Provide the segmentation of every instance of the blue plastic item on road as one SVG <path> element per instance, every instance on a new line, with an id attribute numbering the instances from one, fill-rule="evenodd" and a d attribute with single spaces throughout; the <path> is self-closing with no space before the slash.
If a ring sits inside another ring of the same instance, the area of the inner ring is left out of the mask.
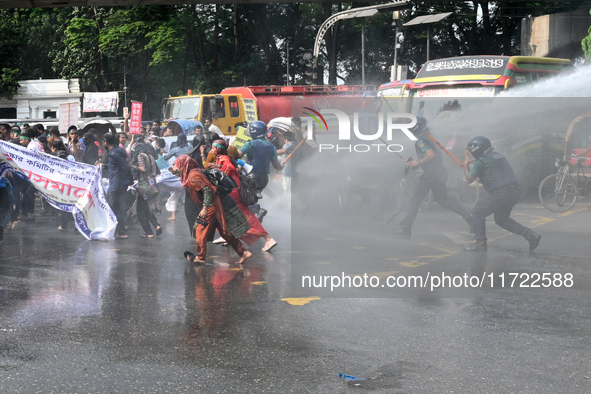
<path id="1" fill-rule="evenodd" d="M 352 381 L 356 381 L 365 380 L 367 379 L 355 377 L 353 376 L 340 373 L 338 373 L 337 376 L 344 378 L 347 380 Z"/>

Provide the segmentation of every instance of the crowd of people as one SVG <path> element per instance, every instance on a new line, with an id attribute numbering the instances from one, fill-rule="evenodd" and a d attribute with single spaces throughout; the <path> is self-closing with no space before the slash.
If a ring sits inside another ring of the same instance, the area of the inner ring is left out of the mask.
<path id="1" fill-rule="evenodd" d="M 292 202 L 291 189 L 298 176 L 298 164 L 305 156 L 306 149 L 298 150 L 303 138 L 297 119 L 286 118 L 291 126 L 286 129 L 269 127 L 264 122 L 255 121 L 248 125 L 249 140 L 238 149 L 206 119 L 204 127 L 199 121 L 190 144 L 186 133 L 179 133 L 169 147 L 164 137 L 172 136 L 171 126 L 161 129 L 157 120 L 129 139 L 127 118 L 121 125 L 122 132 L 103 134 L 92 128 L 86 131 L 70 126 L 64 139 L 56 126 L 46 130 L 42 124 L 18 126 L 0 124 L 0 139 L 24 147 L 29 150 L 91 165 L 102 165 L 108 181 L 105 189 L 108 203 L 117 219 L 116 238 L 127 239 L 130 220 L 136 219 L 143 231 L 142 238 L 153 238 L 163 233 L 163 227 L 158 220 L 162 200 L 167 197 L 166 210 L 171 212 L 170 220 L 176 220 L 176 212 L 183 201 L 190 234 L 196 239 L 197 253 L 185 252 L 185 257 L 193 263 L 206 262 L 208 241 L 231 246 L 240 257 L 239 264 L 253 255 L 244 245 L 251 246 L 263 237 L 265 243 L 261 250 L 268 252 L 278 244 L 261 223 L 268 212 L 257 203 L 269 181 L 270 167 L 283 172 L 283 184 L 289 206 Z M 406 213 L 395 233 L 409 239 L 421 202 L 430 190 L 441 206 L 458 214 L 466 221 L 477 242 L 466 247 L 465 251 L 486 251 L 485 217 L 492 215 L 499 226 L 526 239 L 532 252 L 538 245 L 542 237 L 509 217 L 521 194 L 515 175 L 505 156 L 495 151 L 489 139 L 479 136 L 469 141 L 463 166 L 465 179 L 469 183 L 478 179 L 487 192 L 470 211 L 448 196 L 446 187 L 447 173 L 443 165 L 442 152 L 432 138 L 426 120 L 419 117 L 412 131 L 417 138 L 415 145 L 417 159 L 407 161 L 407 167 L 422 168 L 422 174 L 412 193 Z M 15 230 L 21 221 L 35 221 L 36 190 L 29 180 L 9 172 L 0 177 L 0 241 L 6 230 Z M 67 231 L 72 215 L 54 208 L 40 197 L 41 214 L 56 215 L 59 231 Z M 257 197 L 253 200 L 241 193 L 249 187 Z M 284 155 L 283 164 L 279 160 L 280 155 Z M 217 230 L 219 237 L 214 239 Z"/>
<path id="2" fill-rule="evenodd" d="M 210 119 L 205 119 L 205 127 L 198 123 L 190 143 L 185 133 L 179 133 L 170 145 L 164 138 L 172 134 L 171 128 L 161 128 L 157 120 L 142 130 L 141 135 L 130 135 L 127 118 L 120 126 L 121 132 L 101 132 L 97 129 L 79 130 L 75 125 L 69 128 L 64 138 L 55 126 L 46 131 L 41 123 L 30 127 L 26 125 L 22 128 L 5 124 L 0 125 L 1 138 L 7 142 L 20 145 L 29 150 L 55 156 L 62 159 L 103 167 L 103 171 L 106 199 L 117 220 L 115 238 L 127 240 L 132 221 L 137 220 L 143 232 L 141 237 L 154 238 L 163 234 L 163 227 L 158 220 L 162 203 L 166 198 L 166 210 L 172 213 L 168 220 L 175 220 L 179 205 L 184 202 L 189 231 L 196 239 L 197 253 L 187 252 L 186 256 L 191 262 L 204 263 L 207 256 L 207 243 L 212 241 L 217 230 L 219 237 L 215 242 L 232 246 L 240 258 L 240 264 L 252 255 L 244 245 L 251 246 L 263 237 L 265 243 L 261 250 L 268 252 L 278 244 L 261 223 L 267 211 L 258 204 L 244 204 L 239 191 L 246 175 L 254 180 L 258 199 L 267 185 L 271 165 L 279 172 L 283 167 L 278 160 L 276 144 L 270 142 L 279 135 L 286 148 L 292 145 L 291 132 L 271 133 L 264 122 L 256 121 L 247 126 L 253 140 L 237 149 L 221 133 L 217 133 Z M 5 231 L 16 231 L 21 221 L 35 221 L 35 207 L 38 196 L 41 206 L 41 214 L 55 216 L 58 231 L 67 231 L 72 214 L 54 208 L 39 196 L 31 182 L 10 172 L 0 178 L 0 241 Z M 235 183 L 232 191 L 222 191 L 208 175 L 208 171 L 221 171 Z M 287 151 L 281 143 L 279 151 Z M 249 168 L 249 174 L 243 167 Z"/>

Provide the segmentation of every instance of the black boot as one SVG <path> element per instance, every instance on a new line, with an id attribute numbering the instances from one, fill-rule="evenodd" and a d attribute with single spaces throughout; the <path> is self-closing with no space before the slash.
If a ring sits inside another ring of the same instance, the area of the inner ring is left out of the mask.
<path id="1" fill-rule="evenodd" d="M 410 239 L 411 237 L 411 230 L 403 227 L 401 227 L 393 231 L 396 235 Z"/>
<path id="2" fill-rule="evenodd" d="M 529 242 L 529 250 L 530 252 L 534 250 L 539 244 L 541 237 L 541 235 L 537 234 L 537 233 L 530 229 L 528 229 L 526 233 L 523 235 L 525 239 Z"/>
<path id="3" fill-rule="evenodd" d="M 477 240 L 475 244 L 469 245 L 464 247 L 464 251 L 475 252 L 483 252 L 487 251 L 487 241 L 485 240 L 483 241 L 478 241 Z"/>
<path id="4" fill-rule="evenodd" d="M 261 208 L 256 216 L 257 216 L 258 219 L 261 224 L 263 220 L 263 219 L 266 215 L 268 210 Z"/>

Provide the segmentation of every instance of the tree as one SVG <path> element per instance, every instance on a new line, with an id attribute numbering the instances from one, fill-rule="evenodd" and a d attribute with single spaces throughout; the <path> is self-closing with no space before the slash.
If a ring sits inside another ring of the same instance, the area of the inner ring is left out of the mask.
<path id="1" fill-rule="evenodd" d="M 581 43 L 583 51 L 585 55 L 586 60 L 590 60 L 591 58 L 591 26 L 589 29 L 589 35 L 584 38 L 583 39 Z M 591 11 L 590 9 L 590 13 L 591 15 Z"/>

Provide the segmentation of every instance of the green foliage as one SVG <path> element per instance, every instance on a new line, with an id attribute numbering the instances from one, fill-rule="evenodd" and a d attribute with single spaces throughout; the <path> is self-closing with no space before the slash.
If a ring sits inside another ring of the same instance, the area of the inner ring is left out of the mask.
<path id="1" fill-rule="evenodd" d="M 180 29 L 174 21 L 168 21 L 159 25 L 152 31 L 146 34 L 148 41 L 144 49 L 153 51 L 152 56 L 152 60 L 149 65 L 151 66 L 160 65 L 171 63 L 176 59 L 178 59 L 185 47 L 183 44 L 184 33 L 182 27 Z"/>
<path id="2" fill-rule="evenodd" d="M 590 26 L 588 33 L 589 31 L 589 36 L 584 37 L 581 43 L 584 54 L 587 61 L 591 60 L 591 28 Z M 590 13 L 591 15 L 591 11 L 590 9 Z"/>
<path id="3" fill-rule="evenodd" d="M 20 70 L 17 69 L 3 68 L 0 77 L 0 92 L 2 92 L 4 97 L 6 97 L 10 99 L 17 90 L 19 86 L 18 82 L 21 77 Z"/>
<path id="4" fill-rule="evenodd" d="M 195 92 L 216 93 L 228 86 L 286 84 L 287 46 L 289 46 L 290 83 L 298 85 L 304 82 L 304 54 L 312 51 L 317 30 L 327 17 L 339 11 L 371 4 L 346 2 L 342 3 L 305 3 L 215 4 L 60 8 L 0 10 L 0 95 L 7 96 L 15 93 L 18 79 L 49 78 L 79 78 L 84 90 L 111 91 L 127 91 L 127 100 L 143 101 L 147 119 L 160 117 L 162 99 L 191 89 Z M 455 1 L 430 0 L 418 3 L 412 9 L 402 12 L 402 23 L 427 13 L 453 12 L 452 16 L 430 27 L 430 58 L 466 55 L 519 53 L 520 22 L 523 17 L 570 10 L 580 4 L 591 4 L 589 0 L 581 2 Z M 394 57 L 394 29 L 392 25 L 392 14 L 388 12 L 364 18 L 347 19 L 338 23 L 326 33 L 319 60 L 331 82 L 354 84 L 361 83 L 361 28 L 365 25 L 365 75 L 367 84 L 381 84 L 389 79 L 389 69 Z M 412 26 L 401 29 L 404 41 L 398 53 L 398 63 L 409 65 L 412 76 L 426 60 L 426 44 L 427 34 L 425 26 Z M 591 50 L 591 33 L 581 44 L 589 57 Z"/>

